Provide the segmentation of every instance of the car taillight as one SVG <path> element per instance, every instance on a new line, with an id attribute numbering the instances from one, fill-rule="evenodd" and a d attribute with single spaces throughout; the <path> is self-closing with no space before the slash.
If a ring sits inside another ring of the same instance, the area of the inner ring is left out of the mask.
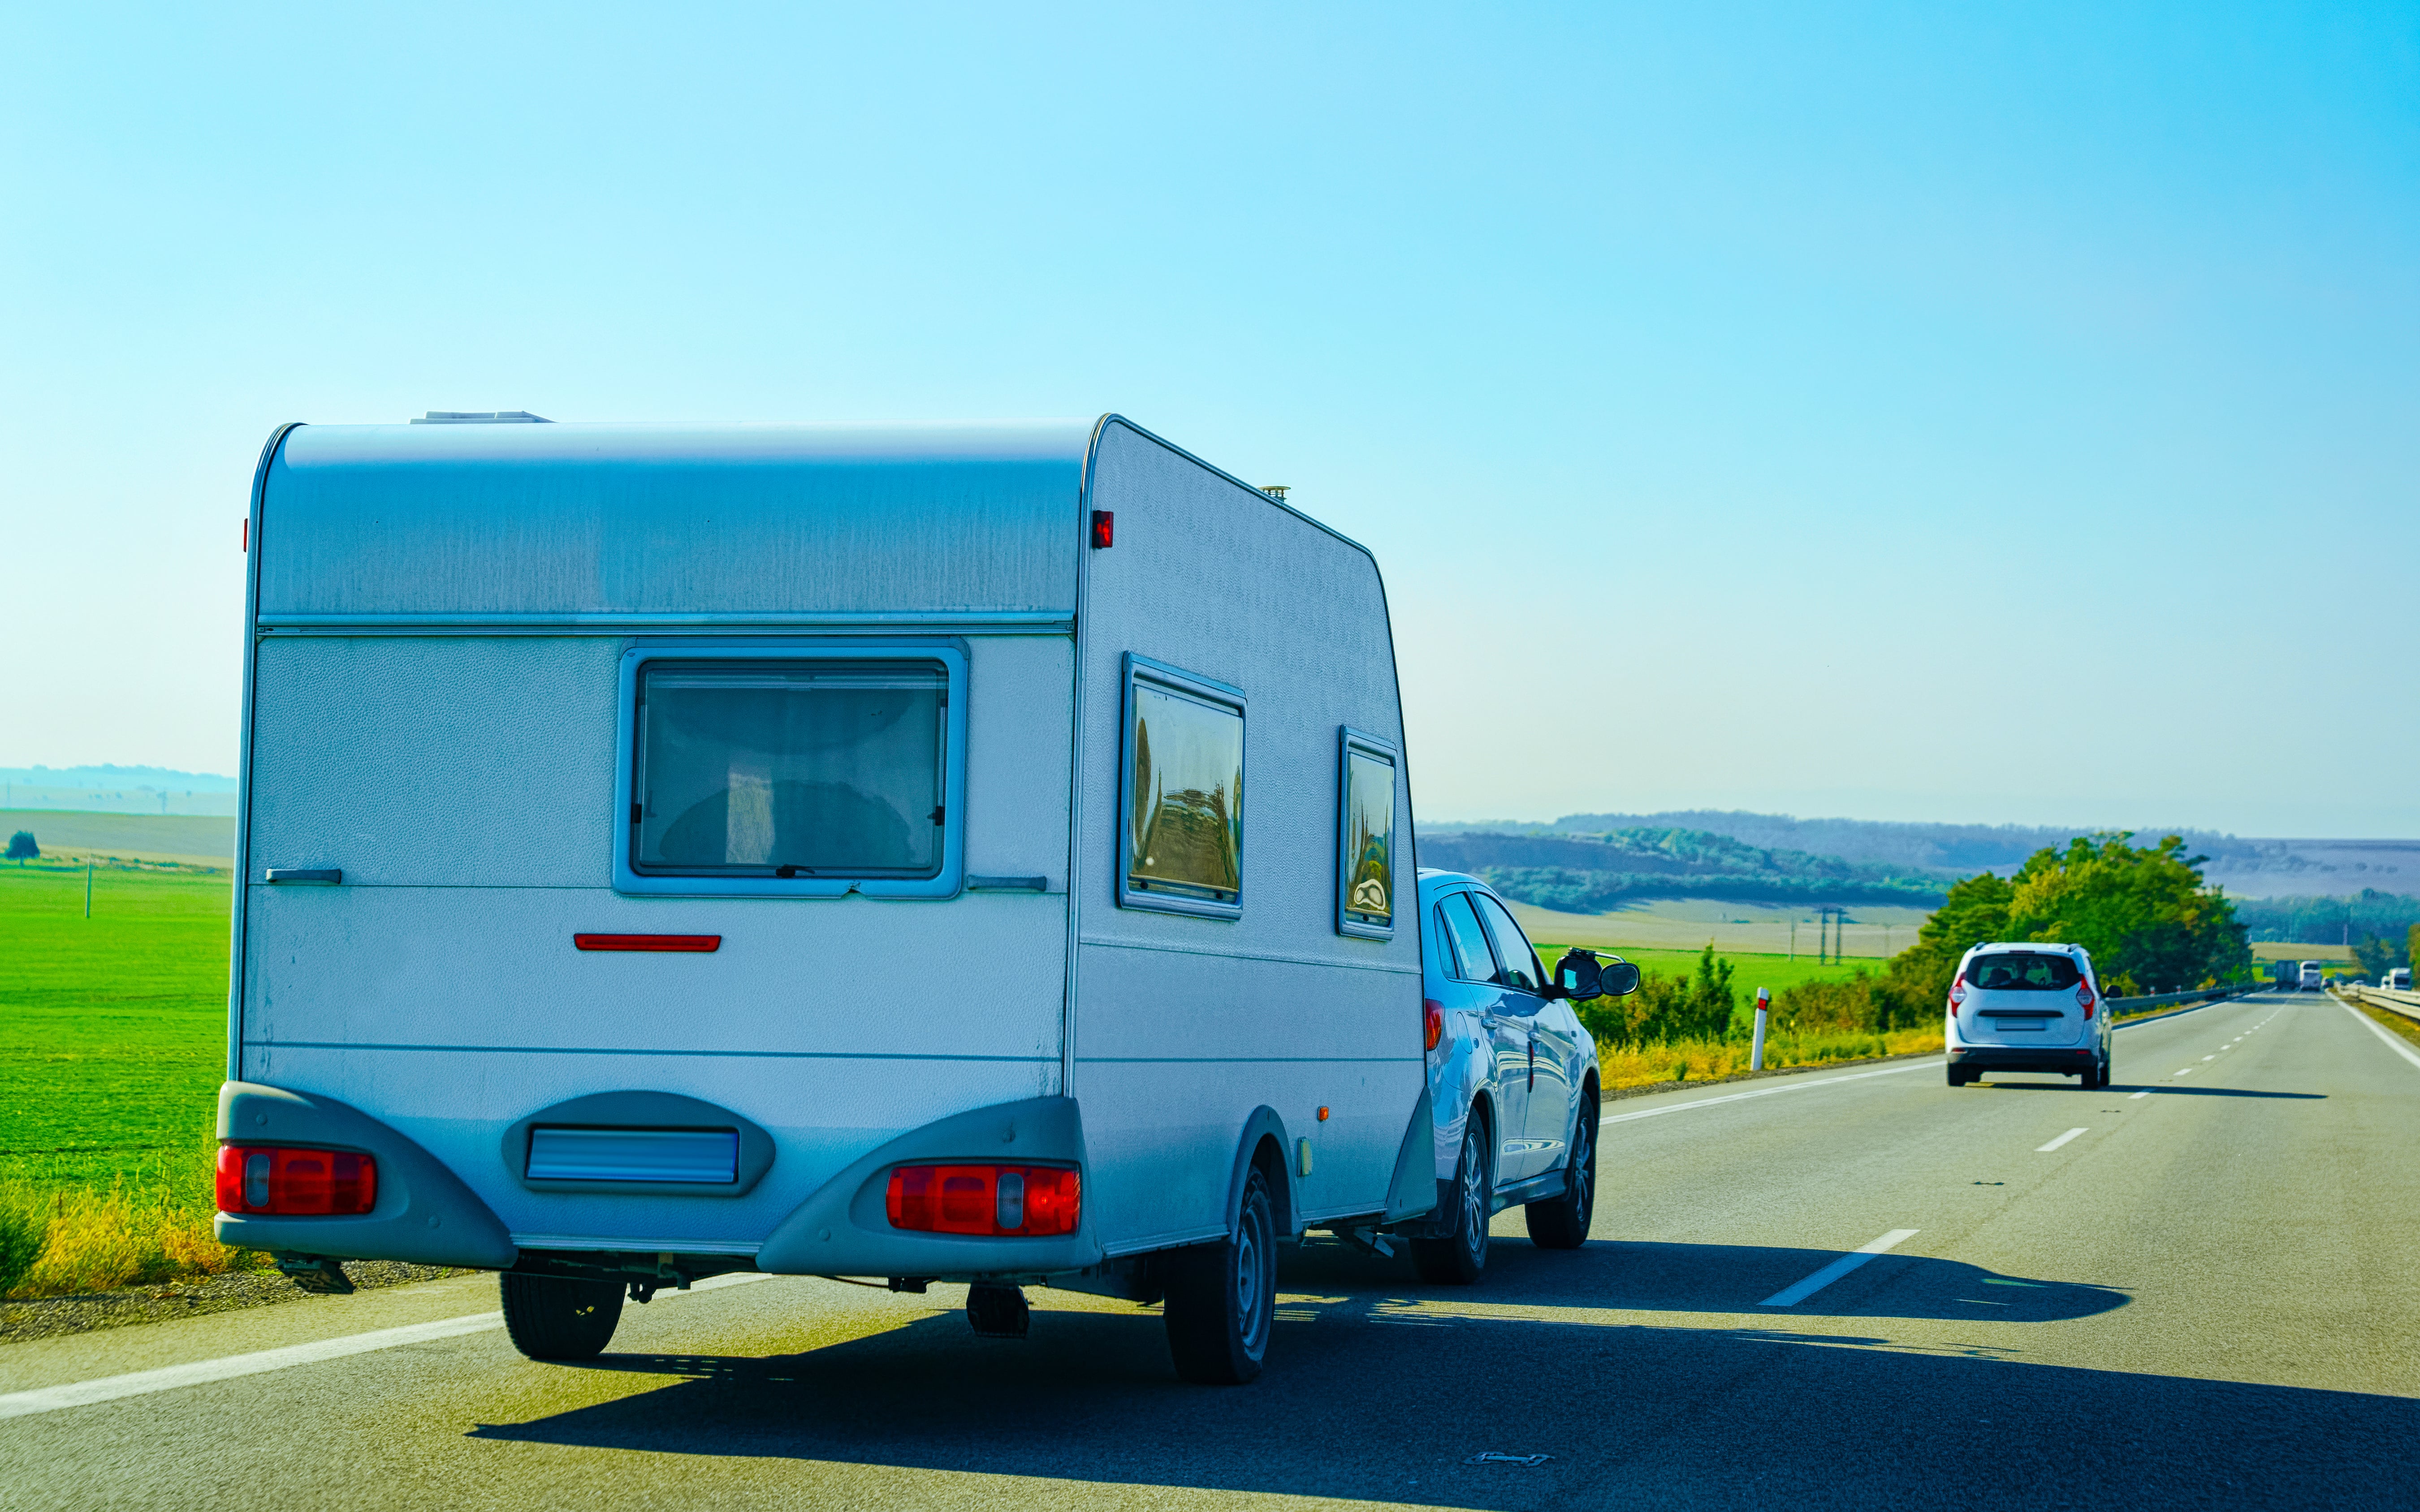
<path id="1" fill-rule="evenodd" d="M 1949 1010 L 1953 1012 L 1965 1001 L 1968 991 L 1962 972 L 1954 981 L 1948 995 Z"/>
<path id="2" fill-rule="evenodd" d="M 282 1215 L 344 1215 L 368 1213 L 376 1205 L 377 1177 L 375 1160 L 366 1154 L 305 1149 L 223 1146 L 219 1151 L 215 1185 L 218 1210 L 231 1214 L 264 1213 Z"/>
<path id="3" fill-rule="evenodd" d="M 1433 1051 L 1437 1048 L 1442 1037 L 1442 1004 L 1436 1000 L 1425 999 L 1423 1006 L 1425 1049 Z"/>
<path id="4" fill-rule="evenodd" d="M 891 1172 L 886 1197 L 887 1215 L 892 1227 L 918 1231 L 1018 1237 L 1060 1235 L 1077 1232 L 1080 1221 L 1081 1174 L 1071 1168 L 996 1165 L 903 1165 Z"/>
<path id="5" fill-rule="evenodd" d="M 2084 1012 L 2085 1019 L 2089 1021 L 2092 1016 L 2097 999 L 2088 982 L 2080 982 L 2076 994 L 2077 1000 Z"/>

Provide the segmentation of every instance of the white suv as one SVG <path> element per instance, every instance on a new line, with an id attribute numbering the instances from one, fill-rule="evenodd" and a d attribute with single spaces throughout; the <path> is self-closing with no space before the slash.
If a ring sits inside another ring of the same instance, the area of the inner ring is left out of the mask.
<path id="1" fill-rule="evenodd" d="M 1960 1088 L 1990 1071 L 2039 1072 L 2077 1076 L 2086 1090 L 2107 1086 L 2111 1064 L 2111 1027 L 2088 955 L 2081 947 L 2040 943 L 1994 943 L 1975 947 L 1962 958 L 1947 1000 L 1947 1085 Z"/>

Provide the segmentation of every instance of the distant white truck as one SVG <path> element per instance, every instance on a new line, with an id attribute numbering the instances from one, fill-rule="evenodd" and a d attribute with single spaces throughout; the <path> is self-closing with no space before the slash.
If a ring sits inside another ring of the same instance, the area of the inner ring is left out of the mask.
<path id="1" fill-rule="evenodd" d="M 2388 969 L 2383 975 L 2380 984 L 2382 989 L 2408 993 L 2412 988 L 2412 968 L 2408 966 L 2398 966 Z"/>
<path id="2" fill-rule="evenodd" d="M 2321 991 L 2324 986 L 2324 963 L 2313 960 L 2304 960 L 2299 964 L 2298 991 Z"/>
<path id="3" fill-rule="evenodd" d="M 255 481 L 228 1072 L 220 1104 L 220 1238 L 268 1252 L 307 1287 L 349 1290 L 339 1259 L 379 1258 L 497 1269 L 512 1339 L 533 1357 L 575 1359 L 602 1350 L 628 1298 L 733 1270 L 964 1283 L 978 1332 L 1022 1334 L 1032 1283 L 1158 1303 L 1180 1373 L 1219 1382 L 1257 1375 L 1272 1331 L 1276 1244 L 1318 1226 L 1370 1238 L 1437 1206 L 1407 771 L 1387 598 L 1370 552 L 1275 499 L 1113 415 L 1094 423 L 918 427 L 489 424 L 288 427 L 271 440 Z"/>

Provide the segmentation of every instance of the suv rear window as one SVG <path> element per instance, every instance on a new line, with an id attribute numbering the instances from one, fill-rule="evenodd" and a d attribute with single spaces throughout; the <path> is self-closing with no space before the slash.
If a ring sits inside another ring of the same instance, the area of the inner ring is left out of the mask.
<path id="1" fill-rule="evenodd" d="M 2073 958 L 2061 953 L 2003 952 L 1975 957 L 1966 972 L 1971 985 L 1981 991 L 2048 991 L 2076 988 L 2083 977 Z"/>

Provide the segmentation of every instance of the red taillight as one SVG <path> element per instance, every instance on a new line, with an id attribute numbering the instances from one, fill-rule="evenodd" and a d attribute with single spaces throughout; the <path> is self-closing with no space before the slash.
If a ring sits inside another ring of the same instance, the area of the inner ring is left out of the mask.
<path id="1" fill-rule="evenodd" d="M 1436 1000 L 1428 999 L 1423 1002 L 1423 1011 L 1425 1049 L 1433 1051 L 1439 1045 L 1442 1035 L 1442 1004 Z"/>
<path id="2" fill-rule="evenodd" d="M 2097 1000 L 2089 982 L 2080 982 L 2076 994 L 2076 998 L 2084 1012 L 2086 1022 L 2091 1019 Z"/>
<path id="3" fill-rule="evenodd" d="M 1105 510 L 1094 510 L 1091 515 L 1091 544 L 1094 548 L 1109 548 L 1114 545 L 1114 520 L 1113 512 Z"/>
<path id="4" fill-rule="evenodd" d="M 1949 1010 L 1954 1013 L 1966 998 L 1968 990 L 1962 972 L 1954 981 L 1948 995 Z"/>
<path id="5" fill-rule="evenodd" d="M 892 1227 L 919 1231 L 1018 1237 L 1063 1235 L 1076 1232 L 1080 1223 L 1080 1173 L 1071 1168 L 993 1165 L 908 1165 L 892 1169 L 886 1196 L 887 1215 Z"/>
<path id="6" fill-rule="evenodd" d="M 216 1178 L 217 1208 L 231 1214 L 266 1213 L 284 1215 L 346 1215 L 370 1212 L 376 1204 L 377 1178 L 374 1158 L 355 1152 L 281 1148 L 223 1146 L 219 1151 Z"/>

